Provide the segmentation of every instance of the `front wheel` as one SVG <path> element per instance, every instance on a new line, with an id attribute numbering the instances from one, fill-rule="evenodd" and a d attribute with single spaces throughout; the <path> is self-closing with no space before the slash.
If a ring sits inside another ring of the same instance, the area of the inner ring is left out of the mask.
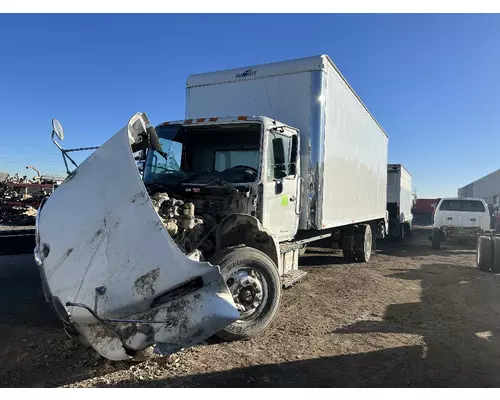
<path id="1" fill-rule="evenodd" d="M 240 319 L 216 334 L 220 338 L 227 341 L 241 340 L 256 336 L 268 328 L 275 318 L 278 312 L 281 294 L 281 282 L 276 265 L 266 254 L 256 249 L 248 247 L 239 247 L 221 251 L 215 254 L 209 262 L 213 265 L 219 265 L 223 277 L 233 297 L 235 303 L 240 313 Z"/>

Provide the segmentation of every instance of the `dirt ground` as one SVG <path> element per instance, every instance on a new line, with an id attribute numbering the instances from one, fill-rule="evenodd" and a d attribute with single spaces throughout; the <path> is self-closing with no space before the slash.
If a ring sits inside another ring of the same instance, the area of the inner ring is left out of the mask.
<path id="1" fill-rule="evenodd" d="M 475 266 L 475 250 L 444 245 L 440 251 L 431 249 L 427 229 L 417 229 L 405 244 L 380 244 L 377 255 L 367 264 L 345 264 L 340 256 L 323 249 L 309 249 L 300 264 L 309 273 L 304 281 L 283 293 L 280 313 L 272 327 L 262 336 L 248 341 L 225 343 L 214 339 L 169 357 L 156 357 L 144 363 L 110 362 L 66 337 L 44 300 L 32 255 L 0 257 L 0 387 L 45 387 L 62 386 L 85 387 L 374 387 L 461 387 L 500 386 L 500 276 L 481 272 Z"/>

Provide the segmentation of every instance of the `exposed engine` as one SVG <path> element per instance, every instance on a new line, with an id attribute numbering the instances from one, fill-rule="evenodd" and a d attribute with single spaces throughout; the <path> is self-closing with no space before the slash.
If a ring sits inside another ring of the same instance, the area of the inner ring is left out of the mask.
<path id="1" fill-rule="evenodd" d="M 202 193 L 190 190 L 183 193 L 168 193 L 157 186 L 152 186 L 147 189 L 154 208 L 167 231 L 178 246 L 186 254 L 192 253 L 195 249 L 199 251 L 204 259 L 208 259 L 214 253 L 216 241 L 215 236 L 215 229 L 224 218 L 235 213 L 246 213 L 254 216 L 255 210 L 248 192 L 240 192 L 226 193 L 222 192 Z"/>
<path id="2" fill-rule="evenodd" d="M 209 232 L 211 228 L 215 225 L 210 216 L 204 216 L 195 215 L 195 205 L 191 202 L 185 202 L 181 200 L 169 197 L 167 193 L 162 192 L 151 195 L 151 199 L 154 207 L 167 231 L 179 247 L 184 253 L 188 253 L 197 247 L 204 254 L 211 253 L 214 247 L 213 243 L 209 238 L 205 238 L 200 244 L 200 242 Z"/>

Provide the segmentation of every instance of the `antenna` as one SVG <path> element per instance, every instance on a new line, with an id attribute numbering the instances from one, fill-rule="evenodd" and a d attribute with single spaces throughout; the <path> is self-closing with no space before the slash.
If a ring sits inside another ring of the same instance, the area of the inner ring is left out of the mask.
<path id="1" fill-rule="evenodd" d="M 269 92 L 267 84 L 267 77 L 265 76 L 262 78 L 264 83 L 266 93 L 271 111 L 272 117 L 275 122 L 276 120 L 276 114 L 273 107 L 271 98 Z M 260 58 L 258 56 L 257 60 L 260 62 Z"/>

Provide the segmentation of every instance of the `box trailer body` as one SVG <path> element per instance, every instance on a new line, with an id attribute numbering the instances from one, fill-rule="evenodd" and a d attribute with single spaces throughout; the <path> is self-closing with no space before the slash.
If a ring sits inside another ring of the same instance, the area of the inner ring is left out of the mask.
<path id="1" fill-rule="evenodd" d="M 413 217 L 412 212 L 412 198 L 411 191 L 412 179 L 410 174 L 402 164 L 388 164 L 387 169 L 387 208 L 389 216 L 389 230 L 392 235 L 399 236 L 404 235 L 405 231 L 411 230 Z"/>
<path id="2" fill-rule="evenodd" d="M 300 142 L 301 174 L 303 181 L 301 198 L 302 208 L 298 229 L 309 230 L 319 230 L 384 219 L 386 215 L 386 195 L 388 144 L 388 137 L 327 55 L 190 76 L 187 80 L 186 99 L 186 119 L 215 116 L 241 115 L 266 116 L 300 130 Z"/>

